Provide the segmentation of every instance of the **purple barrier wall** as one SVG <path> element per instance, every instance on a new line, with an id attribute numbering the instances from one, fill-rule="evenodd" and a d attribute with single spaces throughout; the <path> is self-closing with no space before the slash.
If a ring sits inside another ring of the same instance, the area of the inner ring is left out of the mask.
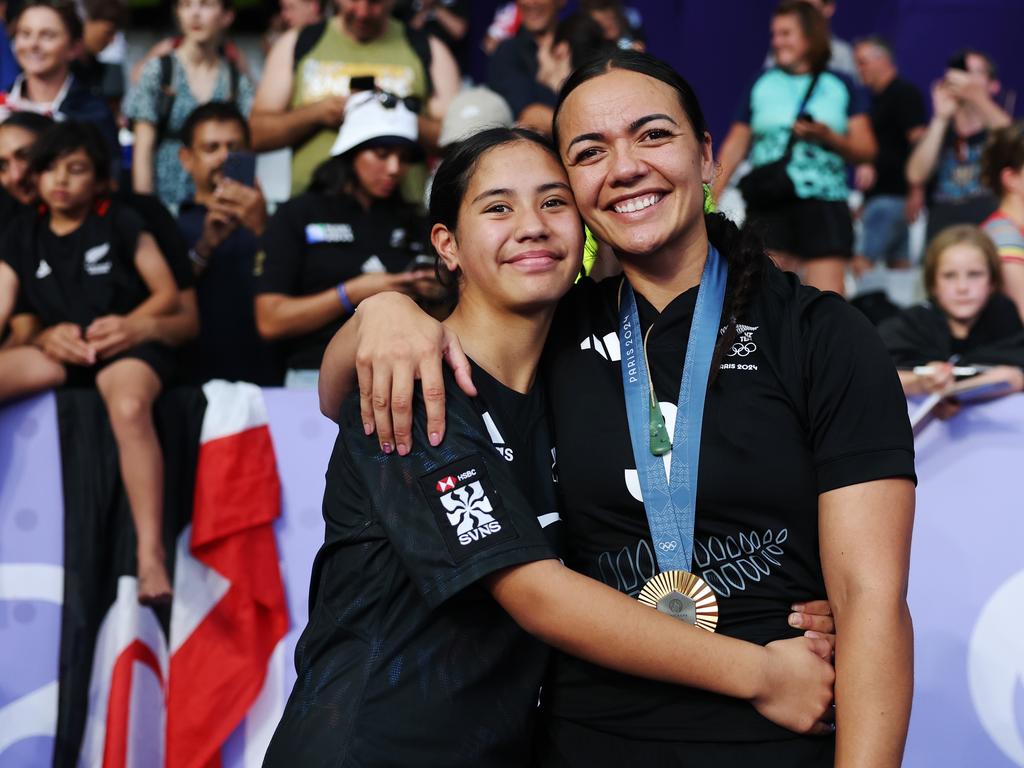
<path id="1" fill-rule="evenodd" d="M 938 768 L 969 765 L 990 768 L 1024 768 L 1024 557 L 1024 524 L 1017 481 L 1024 458 L 1024 395 L 968 409 L 951 422 L 930 424 L 918 439 L 919 488 L 910 591 L 916 634 L 916 690 L 905 767 Z M 49 765 L 56 717 L 56 682 L 62 571 L 62 505 L 54 400 L 48 395 L 0 410 L 0 768 Z M 265 394 L 284 495 L 283 517 L 276 526 L 284 580 L 290 603 L 292 629 L 272 658 L 264 691 L 223 751 L 225 768 L 258 766 L 294 677 L 291 655 L 306 618 L 306 598 L 311 561 L 322 539 L 321 503 L 324 471 L 334 441 L 335 427 L 319 415 L 313 394 L 268 389 Z"/>

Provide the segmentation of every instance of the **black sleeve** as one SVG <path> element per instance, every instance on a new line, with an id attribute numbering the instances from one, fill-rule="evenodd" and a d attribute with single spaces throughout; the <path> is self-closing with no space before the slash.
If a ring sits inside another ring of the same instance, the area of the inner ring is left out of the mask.
<path id="1" fill-rule="evenodd" d="M 364 437 L 356 398 L 349 398 L 343 410 L 340 430 L 357 474 L 368 489 L 374 521 L 380 525 L 412 580 L 432 609 L 499 568 L 556 557 L 537 520 L 537 510 L 532 509 L 490 442 L 482 419 L 463 395 L 450 395 L 447 402 L 447 428 L 443 444 L 435 449 L 428 446 L 422 398 L 417 393 L 413 437 L 414 451 L 405 457 L 381 452 L 375 436 Z M 458 390 L 453 378 L 445 383 L 450 393 Z"/>
<path id="2" fill-rule="evenodd" d="M 488 86 L 504 98 L 511 108 L 513 116 L 517 118 L 527 106 L 536 103 L 555 106 L 555 94 L 546 87 L 540 84 L 522 67 L 519 56 L 520 52 L 516 38 L 511 38 L 501 43 L 492 55 L 488 70 Z"/>
<path id="3" fill-rule="evenodd" d="M 296 294 L 303 255 L 306 243 L 304 229 L 297 206 L 303 198 L 299 197 L 280 207 L 270 219 L 260 242 L 261 247 L 256 256 L 254 272 L 256 294 L 273 293 L 292 295 Z"/>
<path id="4" fill-rule="evenodd" d="M 907 477 L 915 480 L 913 438 L 909 422 L 908 409 L 895 368 L 874 327 L 858 311 L 834 294 L 820 294 L 806 307 L 801 318 L 804 372 L 811 442 L 817 472 L 819 493 L 854 484 L 890 477 Z"/>
<path id="5" fill-rule="evenodd" d="M 194 274 L 187 256 L 188 249 L 175 219 L 162 203 L 153 195 L 133 194 L 124 201 L 129 208 L 138 214 L 143 221 L 145 230 L 151 233 L 171 271 L 180 290 L 193 287 L 195 283 Z"/>

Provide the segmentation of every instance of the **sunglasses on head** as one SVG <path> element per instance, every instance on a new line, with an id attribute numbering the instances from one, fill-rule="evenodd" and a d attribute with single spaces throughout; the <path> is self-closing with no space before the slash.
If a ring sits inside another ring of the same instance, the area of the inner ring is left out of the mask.
<path id="1" fill-rule="evenodd" d="M 375 98 L 385 109 L 395 109 L 400 102 L 411 112 L 418 115 L 422 107 L 422 100 L 418 97 L 414 96 L 400 97 L 392 93 L 378 89 L 373 92 Z"/>

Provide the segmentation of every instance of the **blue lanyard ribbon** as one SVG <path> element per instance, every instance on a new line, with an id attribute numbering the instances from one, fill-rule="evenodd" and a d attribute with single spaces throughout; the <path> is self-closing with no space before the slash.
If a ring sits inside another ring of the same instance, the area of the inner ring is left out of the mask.
<path id="1" fill-rule="evenodd" d="M 634 292 L 625 280 L 619 312 L 619 336 L 621 351 L 621 366 L 630 436 L 646 513 L 660 571 L 691 570 L 702 421 L 708 381 L 724 301 L 727 278 L 727 263 L 710 244 L 695 305 L 680 387 L 669 474 L 666 478 L 665 458 L 652 454 L 649 443 L 649 433 L 652 391 L 643 350 L 643 341 Z"/>

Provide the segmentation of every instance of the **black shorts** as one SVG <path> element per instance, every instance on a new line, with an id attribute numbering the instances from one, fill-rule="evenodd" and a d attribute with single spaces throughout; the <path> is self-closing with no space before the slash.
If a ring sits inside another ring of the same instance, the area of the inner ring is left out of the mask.
<path id="1" fill-rule="evenodd" d="M 95 388 L 95 379 L 97 374 L 112 363 L 125 359 L 138 359 L 148 365 L 156 374 L 160 380 L 163 389 L 174 383 L 178 367 L 178 355 L 176 349 L 154 342 L 147 342 L 124 351 L 110 358 L 98 361 L 95 365 L 89 367 L 65 364 L 66 378 L 63 387 L 76 388 Z"/>
<path id="2" fill-rule="evenodd" d="M 737 742 L 665 742 L 632 740 L 598 731 L 566 720 L 540 717 L 535 740 L 535 768 L 581 768 L 643 766 L 647 768 L 757 768 L 832 768 L 834 762 L 835 736 L 801 737 L 779 741 Z"/>
<path id="3" fill-rule="evenodd" d="M 814 199 L 794 201 L 775 208 L 759 209 L 748 209 L 745 226 L 752 227 L 762 236 L 768 249 L 790 253 L 804 261 L 825 257 L 851 258 L 853 254 L 853 225 L 849 207 L 845 201 L 826 201 Z"/>

